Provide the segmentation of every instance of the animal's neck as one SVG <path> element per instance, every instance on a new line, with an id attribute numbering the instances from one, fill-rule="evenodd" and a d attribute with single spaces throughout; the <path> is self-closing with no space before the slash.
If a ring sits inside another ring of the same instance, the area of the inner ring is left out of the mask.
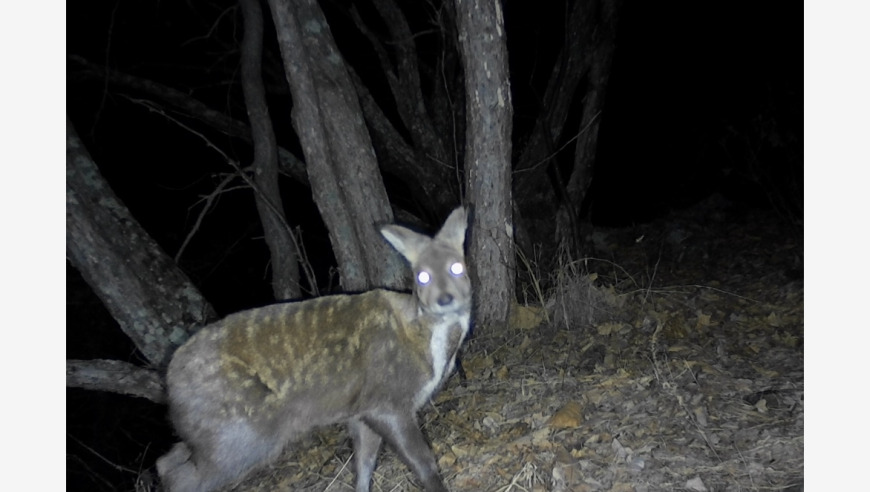
<path id="1" fill-rule="evenodd" d="M 468 328 L 469 317 L 467 313 L 451 313 L 447 315 L 435 317 L 436 321 L 429 323 L 420 323 L 430 329 L 427 359 L 431 365 L 431 377 L 417 393 L 414 399 L 415 408 L 421 407 L 430 397 L 452 371 L 456 355 Z"/>

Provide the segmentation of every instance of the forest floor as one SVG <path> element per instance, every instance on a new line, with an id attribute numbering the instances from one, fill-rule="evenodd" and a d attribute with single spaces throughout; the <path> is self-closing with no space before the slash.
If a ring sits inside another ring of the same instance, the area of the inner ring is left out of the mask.
<path id="1" fill-rule="evenodd" d="M 419 416 L 448 488 L 454 491 L 706 491 L 803 490 L 804 386 L 802 235 L 770 212 L 735 212 L 713 198 L 693 208 L 638 227 L 595 231 L 590 238 L 594 254 L 581 261 L 563 262 L 558 274 L 528 284 L 528 304 L 517 308 L 508 329 L 480 329 L 466 347 L 462 360 L 467 380 L 454 376 Z M 231 490 L 353 491 L 351 444 L 345 430 L 337 426 L 315 432 L 286 452 L 280 461 L 253 474 Z M 374 491 L 418 490 L 414 476 L 389 448 L 381 454 L 372 487 Z"/>

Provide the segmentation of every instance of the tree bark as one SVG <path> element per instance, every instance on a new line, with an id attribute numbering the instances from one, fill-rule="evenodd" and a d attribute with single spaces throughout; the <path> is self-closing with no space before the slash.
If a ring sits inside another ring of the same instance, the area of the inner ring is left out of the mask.
<path id="1" fill-rule="evenodd" d="M 473 213 L 469 252 L 472 262 L 470 270 L 475 288 L 474 320 L 477 325 L 487 327 L 506 326 L 514 297 L 515 267 L 511 199 L 511 147 L 512 109 L 506 44 L 504 34 L 504 21 L 499 0 L 456 0 L 459 40 L 465 76 L 467 119 L 465 164 L 468 202 Z"/>
<path id="2" fill-rule="evenodd" d="M 112 315 L 150 364 L 158 368 L 165 367 L 175 349 L 201 326 L 216 318 L 215 312 L 188 278 L 147 234 L 115 195 L 102 177 L 69 120 L 67 120 L 67 223 L 67 257 L 102 301 Z"/>
<path id="3" fill-rule="evenodd" d="M 156 403 L 164 403 L 166 399 L 164 379 L 160 372 L 117 360 L 67 360 L 67 387 L 111 392 L 146 398 Z"/>
<path id="4" fill-rule="evenodd" d="M 328 230 L 340 273 L 342 287 L 347 291 L 364 290 L 374 286 L 400 287 L 404 285 L 405 267 L 398 254 L 390 250 L 377 231 L 378 226 L 392 221 L 392 213 L 357 97 L 341 56 L 338 51 L 325 18 L 317 2 L 313 0 L 269 0 L 286 74 L 293 100 L 292 120 L 304 151 L 312 192 Z"/>
<path id="5" fill-rule="evenodd" d="M 261 67 L 263 32 L 263 18 L 259 0 L 240 0 L 244 22 L 244 35 L 241 45 L 241 81 L 250 124 L 254 153 L 253 162 L 256 206 L 263 227 L 265 240 L 270 251 L 273 293 L 277 301 L 300 298 L 302 294 L 299 278 L 299 255 L 292 232 L 286 221 L 278 184 L 278 163 L 277 144 L 266 100 L 265 90 L 262 80 Z"/>

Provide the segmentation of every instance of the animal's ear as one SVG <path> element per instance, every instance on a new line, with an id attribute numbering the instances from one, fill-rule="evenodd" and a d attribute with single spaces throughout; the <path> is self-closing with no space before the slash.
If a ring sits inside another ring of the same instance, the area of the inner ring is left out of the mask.
<path id="1" fill-rule="evenodd" d="M 467 226 L 467 216 L 465 208 L 460 206 L 454 210 L 446 220 L 440 231 L 436 234 L 435 239 L 449 244 L 459 251 L 463 251 L 464 244 Z"/>
<path id="2" fill-rule="evenodd" d="M 432 239 L 428 237 L 401 226 L 395 225 L 386 225 L 381 228 L 380 232 L 389 243 L 413 265 L 414 265 L 419 258 L 421 252 L 428 246 Z"/>

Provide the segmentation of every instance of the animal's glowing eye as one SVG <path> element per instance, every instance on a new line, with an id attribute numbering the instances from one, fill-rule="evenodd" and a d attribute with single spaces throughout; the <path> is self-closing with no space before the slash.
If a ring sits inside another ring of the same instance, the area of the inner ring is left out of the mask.
<path id="1" fill-rule="evenodd" d="M 422 271 L 417 274 L 417 280 L 420 285 L 425 285 L 429 283 L 431 279 L 431 277 L 429 273 L 425 271 Z"/>
<path id="2" fill-rule="evenodd" d="M 454 262 L 450 267 L 450 272 L 455 275 L 460 275 L 464 273 L 464 266 L 463 264 L 459 262 Z"/>

